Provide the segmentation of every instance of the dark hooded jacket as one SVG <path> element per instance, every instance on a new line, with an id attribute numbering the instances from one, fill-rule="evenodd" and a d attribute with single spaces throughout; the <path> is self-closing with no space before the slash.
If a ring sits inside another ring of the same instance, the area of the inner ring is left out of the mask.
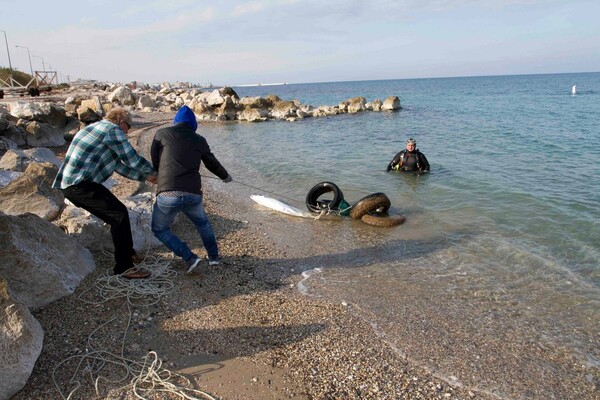
<path id="1" fill-rule="evenodd" d="M 179 191 L 197 194 L 202 194 L 200 171 L 200 165 L 202 161 L 207 169 L 221 179 L 225 179 L 229 174 L 212 153 L 208 144 L 204 137 L 196 133 L 197 123 L 193 112 L 188 106 L 183 106 L 177 113 L 174 119 L 174 126 L 160 129 L 156 132 L 151 148 L 151 157 L 154 168 L 158 171 L 158 183 L 157 193 L 168 191 Z"/>

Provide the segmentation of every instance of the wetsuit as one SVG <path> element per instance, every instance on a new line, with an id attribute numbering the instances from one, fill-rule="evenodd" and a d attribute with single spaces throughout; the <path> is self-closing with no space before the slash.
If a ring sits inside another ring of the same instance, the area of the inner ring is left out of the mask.
<path id="1" fill-rule="evenodd" d="M 411 152 L 405 149 L 397 154 L 390 162 L 387 167 L 388 172 L 392 170 L 401 171 L 407 171 L 412 172 L 416 171 L 423 172 L 427 172 L 430 170 L 430 166 L 424 154 L 417 149 Z"/>

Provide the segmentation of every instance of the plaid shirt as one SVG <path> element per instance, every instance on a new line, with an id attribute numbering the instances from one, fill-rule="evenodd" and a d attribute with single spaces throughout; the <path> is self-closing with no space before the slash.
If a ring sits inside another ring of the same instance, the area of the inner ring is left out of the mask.
<path id="1" fill-rule="evenodd" d="M 141 181 L 150 174 L 157 174 L 151 164 L 134 150 L 122 129 L 109 121 L 103 120 L 85 127 L 77 133 L 68 149 L 65 159 L 53 183 L 54 188 L 64 189 L 68 187 L 85 181 L 101 183 L 108 179 L 115 171 L 129 179 Z"/>

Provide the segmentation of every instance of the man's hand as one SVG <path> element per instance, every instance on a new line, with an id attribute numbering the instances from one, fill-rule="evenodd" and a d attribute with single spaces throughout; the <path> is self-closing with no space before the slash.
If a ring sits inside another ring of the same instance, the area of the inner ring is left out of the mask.
<path id="1" fill-rule="evenodd" d="M 151 182 L 149 183 L 156 184 L 158 180 L 158 179 L 156 175 L 150 175 L 146 177 L 146 181 Z"/>
<path id="2" fill-rule="evenodd" d="M 232 182 L 233 180 L 231 176 L 232 175 L 227 174 L 229 175 L 224 179 L 222 181 L 226 183 Z"/>

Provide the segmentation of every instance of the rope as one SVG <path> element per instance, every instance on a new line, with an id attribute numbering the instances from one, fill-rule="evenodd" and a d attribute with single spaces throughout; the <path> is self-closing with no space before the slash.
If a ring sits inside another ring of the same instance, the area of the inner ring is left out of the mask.
<path id="1" fill-rule="evenodd" d="M 116 354 L 96 348 L 93 339 L 97 332 L 119 318 L 115 317 L 97 327 L 88 337 L 84 354 L 70 356 L 56 365 L 52 372 L 52 379 L 63 400 L 71 400 L 79 389 L 83 388 L 83 380 L 88 379 L 93 384 L 96 394 L 101 396 L 101 384 L 122 384 L 115 391 L 131 390 L 137 399 L 148 399 L 153 393 L 167 393 L 180 399 L 193 400 L 205 399 L 217 400 L 206 392 L 191 388 L 192 384 L 188 378 L 164 368 L 156 352 L 150 350 L 142 362 L 129 359 L 124 356 L 127 334 L 130 328 L 132 319 L 132 306 L 147 306 L 155 304 L 174 290 L 173 279 L 178 273 L 169 267 L 174 258 L 164 259 L 147 255 L 140 266 L 152 273 L 148 279 L 133 279 L 129 280 L 117 275 L 101 275 L 90 288 L 79 295 L 78 299 L 88 304 L 99 305 L 112 300 L 124 299 L 123 305 L 126 309 L 127 323 L 121 339 L 120 353 Z M 76 360 L 75 370 L 68 381 L 71 390 L 67 393 L 63 391 L 57 381 L 56 376 L 61 367 Z M 85 299 L 89 294 L 95 294 L 101 300 Z M 110 374 L 112 379 L 106 376 Z"/>

